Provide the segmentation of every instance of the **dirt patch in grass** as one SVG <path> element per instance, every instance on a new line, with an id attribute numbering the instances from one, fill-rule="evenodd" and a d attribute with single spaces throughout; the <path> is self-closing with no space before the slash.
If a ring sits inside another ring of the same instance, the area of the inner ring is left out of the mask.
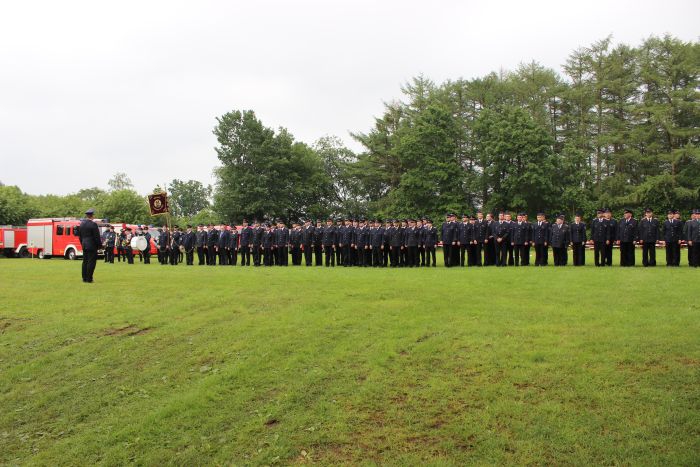
<path id="1" fill-rule="evenodd" d="M 149 327 L 140 328 L 135 325 L 131 324 L 126 326 L 118 328 L 109 328 L 105 330 L 101 333 L 101 336 L 118 336 L 124 337 L 140 335 L 150 332 L 153 328 Z"/>

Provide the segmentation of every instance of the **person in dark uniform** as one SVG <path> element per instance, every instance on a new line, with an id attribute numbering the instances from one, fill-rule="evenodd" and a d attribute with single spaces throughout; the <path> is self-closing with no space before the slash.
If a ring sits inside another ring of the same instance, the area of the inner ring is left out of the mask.
<path id="1" fill-rule="evenodd" d="M 514 247 L 509 240 L 507 243 L 506 241 L 506 246 L 508 257 L 508 265 L 513 267 L 515 263 L 514 258 Z M 511 232 L 509 238 L 512 237 L 512 230 L 515 224 L 515 221 L 513 221 L 511 213 L 507 210 L 504 214 L 504 219 L 505 223 L 509 225 Z"/>
<path id="2" fill-rule="evenodd" d="M 467 239 L 467 266 L 472 267 L 477 266 L 477 260 L 476 253 L 477 249 L 476 232 L 476 218 L 474 215 L 470 215 L 469 219 L 469 223 Z"/>
<path id="3" fill-rule="evenodd" d="M 304 219 L 304 225 L 302 229 L 301 242 L 306 267 L 313 265 L 314 241 L 315 228 L 312 224 L 311 219 Z"/>
<path id="4" fill-rule="evenodd" d="M 146 243 L 146 249 L 140 252 L 143 258 L 144 264 L 150 264 L 150 260 L 151 254 L 150 250 L 151 248 L 151 236 L 149 232 L 149 228 L 146 224 L 142 228 L 141 236 L 145 237 Z"/>
<path id="5" fill-rule="evenodd" d="M 496 224 L 494 238 L 495 236 L 496 256 L 496 267 L 504 267 L 508 265 L 508 244 L 510 243 L 511 227 L 510 222 L 505 221 L 505 213 L 501 214 L 499 212 L 499 220 Z"/>
<path id="6" fill-rule="evenodd" d="M 326 222 L 326 226 L 323 230 L 322 244 L 324 249 L 325 255 L 325 267 L 335 267 L 335 260 L 336 236 L 337 238 L 336 228 L 333 224 L 333 220 L 329 217 Z"/>
<path id="7" fill-rule="evenodd" d="M 260 223 L 259 219 L 254 219 L 253 226 L 251 230 L 250 251 L 252 254 L 254 266 L 261 266 L 261 258 L 263 254 L 263 236 L 265 229 Z M 243 250 L 240 246 L 239 249 L 242 258 L 243 254 Z M 239 233 L 238 238 L 240 243 L 241 234 Z"/>
<path id="8" fill-rule="evenodd" d="M 570 229 L 568 225 L 564 223 L 565 217 L 562 213 L 557 218 L 556 222 L 551 228 L 550 240 L 553 252 L 555 266 L 566 266 L 568 262 L 568 247 L 571 242 Z"/>
<path id="9" fill-rule="evenodd" d="M 609 240 L 608 227 L 608 222 L 604 217 L 604 213 L 603 209 L 596 209 L 596 219 L 592 220 L 590 226 L 590 239 L 593 243 L 594 249 L 594 262 L 596 267 L 601 267 L 605 266 L 605 254 L 606 244 Z"/>
<path id="10" fill-rule="evenodd" d="M 457 251 L 457 226 L 455 221 L 455 215 L 449 212 L 446 216 L 446 220 L 441 227 L 441 238 L 443 245 L 444 267 L 451 267 L 456 265 L 453 259 L 453 249 Z"/>
<path id="11" fill-rule="evenodd" d="M 116 241 L 116 235 L 115 230 L 113 225 L 110 225 L 108 230 L 105 234 L 104 242 L 105 254 L 105 262 L 113 264 L 114 262 L 114 252 Z"/>
<path id="12" fill-rule="evenodd" d="M 481 210 L 477 210 L 476 219 L 474 226 L 474 233 L 473 235 L 475 251 L 475 266 L 479 267 L 483 265 L 484 261 L 483 257 L 484 245 L 487 238 L 488 229 L 488 225 Z"/>
<path id="13" fill-rule="evenodd" d="M 99 228 L 94 221 L 94 209 L 88 209 L 85 213 L 86 218 L 82 220 L 79 226 L 79 241 L 83 251 L 82 270 L 82 279 L 84 283 L 94 283 L 93 277 L 96 266 L 97 258 L 97 253 L 102 244 Z"/>
<path id="14" fill-rule="evenodd" d="M 370 246 L 372 254 L 372 267 L 383 267 L 383 251 L 384 245 L 383 240 L 384 234 L 384 230 L 379 219 L 375 219 L 374 224 L 370 231 Z"/>
<path id="15" fill-rule="evenodd" d="M 174 266 L 178 264 L 180 253 L 180 247 L 182 239 L 182 234 L 180 230 L 179 226 L 175 225 L 171 236 L 170 250 L 170 264 Z"/>
<path id="16" fill-rule="evenodd" d="M 403 219 L 400 224 L 401 236 L 401 246 L 399 252 L 400 252 L 399 263 L 400 267 L 407 267 L 407 258 L 408 250 L 406 246 L 406 234 L 408 227 L 408 219 Z"/>
<path id="17" fill-rule="evenodd" d="M 429 217 L 426 221 L 426 224 L 424 234 L 424 241 L 426 252 L 426 266 L 430 266 L 431 260 L 432 257 L 432 267 L 436 267 L 436 248 L 438 241 L 438 234 L 437 230 L 433 225 L 432 221 Z"/>
<path id="18" fill-rule="evenodd" d="M 182 263 L 184 260 L 184 253 L 183 248 L 178 247 L 178 263 Z M 184 232 L 182 227 L 177 227 L 177 230 L 179 234 L 179 240 L 181 246 L 182 244 L 182 240 L 184 236 Z"/>
<path id="19" fill-rule="evenodd" d="M 228 265 L 228 261 L 230 248 L 230 232 L 228 228 L 227 224 L 222 223 L 220 226 L 219 237 L 217 246 L 219 257 L 219 265 L 224 266 Z"/>
<path id="20" fill-rule="evenodd" d="M 276 265 L 281 266 L 288 266 L 290 239 L 290 233 L 285 224 L 280 218 L 277 223 L 277 228 L 275 232 L 275 247 L 277 255 L 277 260 Z"/>
<path id="21" fill-rule="evenodd" d="M 360 219 L 360 226 L 356 233 L 356 244 L 358 255 L 357 261 L 358 266 L 365 267 L 371 266 L 372 262 L 372 254 L 370 240 L 370 229 L 368 225 L 367 219 L 364 217 Z"/>
<path id="22" fill-rule="evenodd" d="M 495 236 L 496 224 L 497 224 L 493 217 L 493 213 L 488 212 L 485 219 L 486 225 L 486 236 L 484 242 L 484 266 L 491 266 L 496 264 Z"/>
<path id="23" fill-rule="evenodd" d="M 633 218 L 633 213 L 630 209 L 625 209 L 623 218 L 618 225 L 618 233 L 617 237 L 620 248 L 620 266 L 625 267 L 631 267 L 635 265 L 635 242 L 637 241 L 638 229 L 637 220 Z"/>
<path id="24" fill-rule="evenodd" d="M 126 230 L 125 235 L 123 239 L 122 247 L 127 259 L 128 264 L 134 264 L 133 251 L 131 246 L 131 242 L 133 235 L 131 228 L 127 226 Z"/>
<path id="25" fill-rule="evenodd" d="M 229 253 L 228 264 L 232 266 L 237 266 L 238 260 L 238 256 L 239 246 L 238 248 L 239 240 L 239 232 L 235 224 L 232 221 L 229 231 L 230 236 L 229 247 L 228 249 Z"/>
<path id="26" fill-rule="evenodd" d="M 527 246 L 530 241 L 530 226 L 524 220 L 524 212 L 519 212 L 516 217 L 517 221 L 512 225 L 510 243 L 514 250 L 514 266 L 528 266 L 528 260 L 526 256 L 527 252 Z"/>
<path id="27" fill-rule="evenodd" d="M 316 225 L 314 229 L 313 240 L 312 244 L 314 252 L 315 266 L 323 266 L 323 240 L 324 228 L 321 219 L 316 219 Z"/>
<path id="28" fill-rule="evenodd" d="M 170 233 L 167 226 L 164 226 L 158 238 L 158 259 L 160 264 L 163 265 L 167 264 L 169 255 L 168 250 L 170 242 Z"/>
<path id="29" fill-rule="evenodd" d="M 342 266 L 342 248 L 340 247 L 342 232 L 344 228 L 344 219 L 341 217 L 336 220 L 335 231 L 335 247 L 334 251 L 335 257 L 335 261 L 338 266 Z"/>
<path id="30" fill-rule="evenodd" d="M 352 221 L 349 219 L 344 220 L 346 224 L 339 229 L 339 246 L 341 250 L 341 263 L 344 267 L 348 267 L 352 265 L 350 259 L 350 252 L 352 240 L 353 233 L 352 224 L 351 226 Z"/>
<path id="31" fill-rule="evenodd" d="M 457 245 L 456 245 L 459 249 L 459 266 L 463 268 L 466 264 L 465 258 L 466 259 L 470 234 L 469 217 L 466 213 L 461 215 L 462 222 L 457 224 Z"/>
<path id="32" fill-rule="evenodd" d="M 666 253 L 666 267 L 679 267 L 680 263 L 680 248 L 682 237 L 682 223 L 675 218 L 676 211 L 672 209 L 667 212 L 667 219 L 664 223 L 663 228 L 663 237 Z"/>
<path id="33" fill-rule="evenodd" d="M 638 224 L 638 231 L 637 235 L 638 241 L 642 246 L 642 261 L 644 267 L 656 267 L 656 243 L 660 240 L 661 230 L 659 220 L 653 217 L 653 212 L 651 208 L 645 208 L 645 216 Z"/>
<path id="34" fill-rule="evenodd" d="M 535 266 L 548 266 L 548 250 L 550 242 L 551 231 L 551 227 L 545 216 L 544 212 L 537 212 L 537 222 L 533 223 L 532 230 L 533 234 L 532 243 L 535 248 Z"/>
<path id="35" fill-rule="evenodd" d="M 243 219 L 242 224 L 242 228 L 240 232 L 240 246 L 241 266 L 251 266 L 251 250 L 252 230 L 250 227 L 247 219 Z"/>
<path id="36" fill-rule="evenodd" d="M 425 267 L 425 238 L 424 240 L 425 232 L 425 227 L 426 217 L 421 217 L 423 218 L 418 219 L 416 224 L 419 231 L 419 244 L 418 248 L 419 260 L 419 266 Z"/>
<path id="37" fill-rule="evenodd" d="M 576 213 L 574 221 L 570 226 L 570 230 L 573 258 L 573 266 L 585 266 L 585 245 L 587 240 L 586 233 L 586 226 L 581 219 L 581 213 Z"/>
<path id="38" fill-rule="evenodd" d="M 611 268 L 613 260 L 613 245 L 618 242 L 618 224 L 617 220 L 612 217 L 612 213 L 609 207 L 604 210 L 604 216 L 608 224 L 608 239 L 606 243 L 605 254 L 605 265 Z"/>
<path id="39" fill-rule="evenodd" d="M 186 231 L 182 237 L 181 242 L 185 249 L 185 259 L 187 267 L 193 265 L 196 240 L 196 233 L 192 231 L 192 226 L 187 224 Z"/>
<path id="40" fill-rule="evenodd" d="M 686 237 L 689 250 L 688 252 L 689 258 L 689 266 L 695 268 L 700 267 L 700 209 L 695 209 L 690 220 L 686 222 L 687 227 L 686 232 Z"/>
<path id="41" fill-rule="evenodd" d="M 416 225 L 416 221 L 413 219 L 408 219 L 408 226 L 405 231 L 405 248 L 407 252 L 406 257 L 406 266 L 411 268 L 420 266 L 418 254 L 418 246 L 420 233 Z"/>
<path id="42" fill-rule="evenodd" d="M 289 232 L 289 241 L 292 259 L 292 266 L 301 266 L 302 250 L 302 237 L 303 233 L 300 227 L 299 222 L 293 220 L 292 224 L 292 228 Z"/>
<path id="43" fill-rule="evenodd" d="M 207 239 L 208 265 L 212 266 L 216 266 L 217 249 L 219 241 L 220 232 L 210 223 Z"/>
<path id="44" fill-rule="evenodd" d="M 269 224 L 265 223 L 263 226 L 262 244 L 263 254 L 263 264 L 266 266 L 272 266 L 273 262 L 272 255 L 273 257 L 274 232 L 272 228 Z"/>
<path id="45" fill-rule="evenodd" d="M 207 233 L 204 229 L 203 224 L 198 224 L 195 236 L 195 246 L 197 251 L 198 259 L 198 265 L 205 265 L 205 258 L 207 238 Z"/>
<path id="46" fill-rule="evenodd" d="M 384 245 L 383 254 L 383 267 L 389 267 L 390 251 L 390 245 L 391 237 L 393 230 L 393 224 L 391 219 L 386 219 L 385 221 L 383 237 L 383 247 Z"/>
<path id="47" fill-rule="evenodd" d="M 403 229 L 401 229 L 399 220 L 394 220 L 392 227 L 391 233 L 390 244 L 390 259 L 391 267 L 401 267 L 401 251 L 403 247 Z"/>

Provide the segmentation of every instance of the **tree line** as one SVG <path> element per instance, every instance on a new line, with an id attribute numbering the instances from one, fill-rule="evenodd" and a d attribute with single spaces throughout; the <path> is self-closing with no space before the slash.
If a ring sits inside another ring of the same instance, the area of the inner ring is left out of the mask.
<path id="1" fill-rule="evenodd" d="M 658 212 L 671 207 L 687 210 L 700 204 L 700 109 L 698 99 L 700 44 L 667 36 L 649 38 L 636 48 L 623 44 L 614 46 L 610 37 L 571 52 L 560 73 L 532 62 L 510 72 L 494 72 L 480 78 L 455 80 L 437 84 L 423 76 L 415 77 L 402 88 L 403 99 L 386 103 L 384 112 L 368 131 L 351 134 L 364 148 L 357 155 L 334 137 L 323 137 L 310 146 L 293 138 L 286 129 L 269 129 L 250 111 L 232 111 L 220 117 L 214 131 L 219 144 L 216 149 L 221 165 L 216 171 L 218 181 L 214 197 L 214 209 L 225 218 L 323 216 L 337 214 L 388 217 L 422 215 L 441 217 L 446 212 L 504 209 L 571 213 L 579 210 L 589 214 L 602 205 L 615 210 L 653 208 Z"/>
<path id="2" fill-rule="evenodd" d="M 636 47 L 612 43 L 611 36 L 571 52 L 559 73 L 531 61 L 512 71 L 493 72 L 481 77 L 436 83 L 421 75 L 402 86 L 402 99 L 388 102 L 369 130 L 350 134 L 363 150 L 354 153 L 335 136 L 325 136 L 310 144 L 298 141 L 284 128 L 273 129 L 264 125 L 252 110 L 235 110 L 218 117 L 213 132 L 217 140 L 216 153 L 221 164 L 214 169 L 217 184 L 213 188 L 195 180 L 174 180 L 167 186 L 174 218 L 181 223 L 239 222 L 243 217 L 265 219 L 348 215 L 386 218 L 424 215 L 439 218 L 446 212 L 502 209 L 572 213 L 580 210 L 588 215 L 601 206 L 615 210 L 653 208 L 657 213 L 672 207 L 685 211 L 700 205 L 700 107 L 699 102 L 700 42 L 685 42 L 668 35 L 648 38 Z M 150 217 L 144 195 L 137 194 L 126 174 L 119 173 L 110 180 L 109 189 L 87 188 L 66 196 L 25 194 L 17 187 L 0 186 L 0 224 L 22 224 L 30 217 L 81 216 L 87 206 L 97 208 L 100 215 L 115 221 L 162 224 L 165 219 Z"/>

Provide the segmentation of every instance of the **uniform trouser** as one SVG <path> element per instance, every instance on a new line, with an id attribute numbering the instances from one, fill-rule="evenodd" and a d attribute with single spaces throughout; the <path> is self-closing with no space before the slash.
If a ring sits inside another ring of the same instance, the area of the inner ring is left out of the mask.
<path id="1" fill-rule="evenodd" d="M 207 264 L 211 266 L 216 265 L 216 261 L 217 253 L 216 249 L 212 246 L 209 246 L 207 250 L 208 252 L 208 262 Z"/>
<path id="2" fill-rule="evenodd" d="M 601 267 L 605 265 L 605 248 L 606 246 L 604 241 L 594 241 L 594 258 L 595 266 Z"/>
<path id="3" fill-rule="evenodd" d="M 312 266 L 313 262 L 313 258 L 314 248 L 309 244 L 305 245 L 304 246 L 304 254 L 305 262 L 306 266 Z"/>
<path id="4" fill-rule="evenodd" d="M 425 247 L 426 253 L 426 266 L 429 266 L 431 263 L 431 257 L 432 259 L 432 266 L 436 266 L 436 248 L 433 246 L 427 246 Z"/>
<path id="5" fill-rule="evenodd" d="M 456 245 L 452 245 L 450 249 L 450 256 L 451 254 L 450 265 L 453 266 L 457 266 L 459 263 L 459 247 Z"/>
<path id="6" fill-rule="evenodd" d="M 696 245 L 694 241 L 692 246 L 689 246 L 689 267 L 700 267 L 700 245 Z"/>
<path id="7" fill-rule="evenodd" d="M 388 266 L 389 262 L 390 253 L 390 249 L 389 244 L 384 243 L 384 249 L 382 250 L 383 264 L 384 267 Z"/>
<path id="8" fill-rule="evenodd" d="M 553 247 L 554 263 L 555 266 L 566 266 L 568 261 L 568 251 L 566 247 Z"/>
<path id="9" fill-rule="evenodd" d="M 144 264 L 150 264 L 150 259 L 151 255 L 150 251 L 150 247 L 140 253 L 142 254 Z"/>
<path id="10" fill-rule="evenodd" d="M 177 265 L 178 263 L 180 253 L 179 248 L 171 248 L 170 253 L 170 264 L 173 265 Z"/>
<path id="11" fill-rule="evenodd" d="M 251 247 L 247 248 L 249 256 L 252 254 L 252 261 L 255 266 L 260 266 L 261 262 L 261 254 L 263 250 L 260 245 L 254 245 Z M 245 254 L 245 247 L 240 250 L 241 262 Z M 250 257 L 248 261 L 250 265 Z"/>
<path id="12" fill-rule="evenodd" d="M 189 265 L 193 265 L 194 259 L 194 251 L 193 249 L 191 250 L 187 250 L 186 253 L 186 264 Z"/>
<path id="13" fill-rule="evenodd" d="M 201 265 L 205 264 L 205 251 L 203 247 L 201 246 L 197 247 L 198 264 Z"/>
<path id="14" fill-rule="evenodd" d="M 249 244 L 244 246 L 241 246 L 241 266 L 246 266 L 246 265 L 250 266 L 251 262 L 251 253 Z"/>
<path id="15" fill-rule="evenodd" d="M 398 267 L 400 264 L 400 247 L 395 246 L 391 246 L 390 249 L 390 261 L 391 267 Z"/>
<path id="16" fill-rule="evenodd" d="M 678 242 L 667 242 L 665 247 L 666 251 L 666 266 L 679 266 L 680 262 L 680 246 Z"/>
<path id="17" fill-rule="evenodd" d="M 581 242 L 577 242 L 572 244 L 573 262 L 573 266 L 581 266 L 585 265 L 585 244 Z"/>
<path id="18" fill-rule="evenodd" d="M 459 245 L 460 254 L 459 264 L 461 267 L 465 266 L 465 257 L 467 253 L 468 246 L 464 244 Z"/>
<path id="19" fill-rule="evenodd" d="M 408 266 L 408 249 L 405 245 L 404 247 L 400 249 L 400 265 L 403 266 Z"/>
<path id="20" fill-rule="evenodd" d="M 123 248 L 121 247 L 117 247 L 117 252 L 116 254 L 118 263 L 119 261 L 120 263 L 123 255 Z"/>
<path id="21" fill-rule="evenodd" d="M 515 266 L 528 266 L 527 245 L 522 245 L 514 245 L 513 247 L 515 256 L 514 261 Z"/>
<path id="22" fill-rule="evenodd" d="M 608 266 L 612 266 L 613 256 L 613 243 L 611 240 L 610 243 L 605 245 L 605 265 Z"/>
<path id="23" fill-rule="evenodd" d="M 266 266 L 272 266 L 272 255 L 273 257 L 272 248 L 270 247 L 264 247 L 263 250 L 263 264 Z"/>
<path id="24" fill-rule="evenodd" d="M 83 250 L 82 271 L 82 277 L 83 281 L 89 282 L 93 281 L 93 276 L 96 265 L 97 259 L 97 250 Z"/>
<path id="25" fill-rule="evenodd" d="M 418 247 L 416 246 L 408 246 L 405 248 L 406 252 L 406 256 L 407 266 L 410 267 L 419 266 Z"/>
<path id="26" fill-rule="evenodd" d="M 543 244 L 535 244 L 535 266 L 546 266 L 546 257 L 548 256 L 547 247 Z"/>
<path id="27" fill-rule="evenodd" d="M 620 266 L 630 267 L 635 265 L 635 251 L 633 242 L 620 242 Z"/>
<path id="28" fill-rule="evenodd" d="M 507 266 L 507 259 L 508 252 L 507 241 L 504 240 L 500 242 L 496 241 L 495 245 L 496 253 L 496 266 Z"/>
<path id="29" fill-rule="evenodd" d="M 318 266 L 322 266 L 323 264 L 323 246 L 320 244 L 315 244 L 314 247 L 315 265 Z"/>
<path id="30" fill-rule="evenodd" d="M 287 266 L 288 264 L 289 250 L 287 246 L 286 245 L 284 246 L 279 246 L 277 249 L 277 265 L 280 266 Z"/>
<path id="31" fill-rule="evenodd" d="M 373 261 L 372 255 L 372 251 L 371 247 L 367 246 L 367 248 L 363 250 L 363 266 L 368 267 L 368 266 L 372 266 L 372 259 Z"/>
<path id="32" fill-rule="evenodd" d="M 126 256 L 127 260 L 129 264 L 134 264 L 133 256 L 133 252 L 131 247 L 127 247 L 124 249 Z"/>
<path id="33" fill-rule="evenodd" d="M 522 263 L 529 266 L 530 264 L 530 254 L 531 246 L 529 243 L 525 245 L 525 255 L 524 259 L 525 263 Z"/>
<path id="34" fill-rule="evenodd" d="M 105 253 L 105 261 L 110 263 L 114 263 L 114 248 L 112 247 L 107 247 Z"/>
<path id="35" fill-rule="evenodd" d="M 301 247 L 296 245 L 295 245 L 291 247 L 292 263 L 294 265 L 301 265 Z"/>
<path id="36" fill-rule="evenodd" d="M 479 242 L 478 242 L 474 245 L 474 265 L 477 266 L 482 266 L 482 257 L 483 243 Z"/>
<path id="37" fill-rule="evenodd" d="M 375 246 L 373 246 L 371 250 L 372 254 L 372 266 L 375 267 L 383 266 L 383 251 L 381 247 Z"/>
<path id="38" fill-rule="evenodd" d="M 354 251 L 355 258 L 354 259 L 354 264 L 358 266 L 363 266 L 364 264 L 364 247 L 359 247 L 358 245 Z"/>
<path id="39" fill-rule="evenodd" d="M 688 245 L 687 246 L 687 250 L 688 266 L 693 268 L 694 264 L 694 246 Z"/>
<path id="40" fill-rule="evenodd" d="M 642 256 L 643 266 L 656 266 L 656 253 L 655 242 L 651 243 L 644 242 L 642 246 Z"/>
<path id="41" fill-rule="evenodd" d="M 444 243 L 442 249 L 443 249 L 444 265 L 446 267 L 450 267 L 451 265 L 451 245 L 447 244 Z"/>
<path id="42" fill-rule="evenodd" d="M 470 242 L 467 246 L 467 266 L 475 266 L 476 264 L 476 245 Z"/>
<path id="43" fill-rule="evenodd" d="M 219 265 L 223 266 L 228 264 L 228 250 L 225 248 L 220 247 L 219 250 Z"/>
<path id="44" fill-rule="evenodd" d="M 514 259 L 514 246 L 509 243 L 506 243 L 506 248 L 508 252 L 508 264 L 509 266 L 513 266 L 515 264 Z"/>
<path id="45" fill-rule="evenodd" d="M 335 266 L 335 254 L 334 249 L 332 245 L 326 245 L 324 246 L 325 254 L 325 265 L 326 267 L 331 266 Z"/>
<path id="46" fill-rule="evenodd" d="M 334 251 L 335 258 L 335 262 L 338 266 L 342 265 L 342 248 L 337 244 L 336 243 Z"/>
<path id="47" fill-rule="evenodd" d="M 426 253 L 425 248 L 424 246 L 419 246 L 418 249 L 419 256 L 420 266 L 425 266 Z"/>
<path id="48" fill-rule="evenodd" d="M 496 261 L 495 242 L 492 238 L 489 242 L 484 244 L 484 265 L 487 266 L 495 265 Z"/>
<path id="49" fill-rule="evenodd" d="M 338 251 L 339 249 L 340 253 L 340 259 L 336 261 L 340 264 L 338 265 L 349 266 L 349 254 L 350 246 L 346 244 L 341 245 L 343 246 L 338 245 L 337 250 Z"/>

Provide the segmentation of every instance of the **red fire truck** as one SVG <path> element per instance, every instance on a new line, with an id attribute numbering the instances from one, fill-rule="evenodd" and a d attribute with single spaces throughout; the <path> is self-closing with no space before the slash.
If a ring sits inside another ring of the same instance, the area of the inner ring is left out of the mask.
<path id="1" fill-rule="evenodd" d="M 29 253 L 40 258 L 49 258 L 55 256 L 61 256 L 67 259 L 73 260 L 82 256 L 83 252 L 79 241 L 78 230 L 80 223 L 79 219 L 66 217 L 68 218 L 52 218 L 30 219 L 27 225 L 28 237 L 27 235 Z M 102 232 L 107 224 L 97 219 L 96 221 Z"/>
<path id="2" fill-rule="evenodd" d="M 4 254 L 7 257 L 29 257 L 29 252 L 27 248 L 27 231 L 26 227 L 0 226 L 0 252 Z"/>

